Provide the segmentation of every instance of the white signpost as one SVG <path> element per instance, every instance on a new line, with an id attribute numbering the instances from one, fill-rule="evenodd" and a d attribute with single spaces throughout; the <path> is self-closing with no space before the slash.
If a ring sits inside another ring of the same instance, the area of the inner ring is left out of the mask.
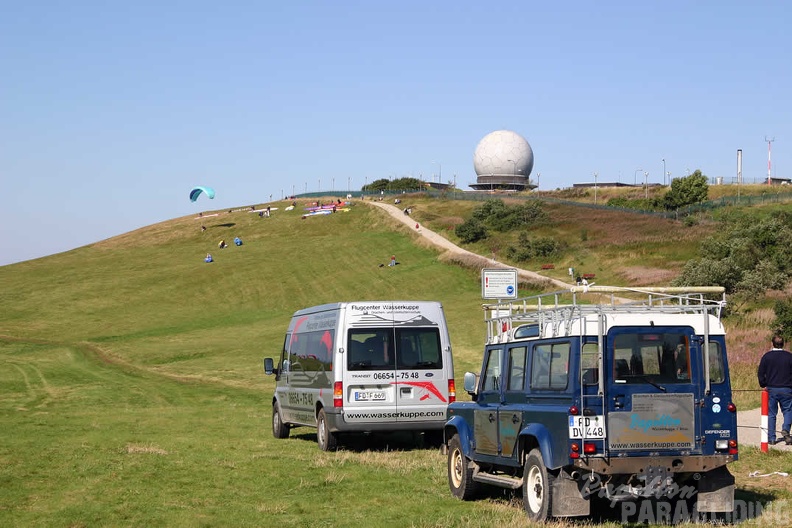
<path id="1" fill-rule="evenodd" d="M 518 295 L 517 269 L 482 269 L 482 297 L 485 299 L 516 299 Z"/>

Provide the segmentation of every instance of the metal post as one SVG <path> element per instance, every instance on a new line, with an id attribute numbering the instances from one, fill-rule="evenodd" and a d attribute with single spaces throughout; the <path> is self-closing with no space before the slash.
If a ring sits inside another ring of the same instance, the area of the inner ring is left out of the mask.
<path id="1" fill-rule="evenodd" d="M 597 181 L 598 173 L 596 172 L 594 172 L 594 178 L 595 202 L 595 206 L 597 203 Z"/>

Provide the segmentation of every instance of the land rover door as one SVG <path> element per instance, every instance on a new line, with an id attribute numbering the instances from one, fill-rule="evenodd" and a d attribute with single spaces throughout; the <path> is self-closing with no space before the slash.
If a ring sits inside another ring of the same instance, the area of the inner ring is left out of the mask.
<path id="1" fill-rule="evenodd" d="M 641 454 L 669 452 L 697 452 L 696 438 L 700 435 L 700 406 L 696 405 L 702 397 L 701 372 L 698 350 L 693 329 L 689 327 L 615 327 L 610 330 L 607 337 L 607 409 L 608 413 L 607 424 L 608 446 L 612 454 Z"/>

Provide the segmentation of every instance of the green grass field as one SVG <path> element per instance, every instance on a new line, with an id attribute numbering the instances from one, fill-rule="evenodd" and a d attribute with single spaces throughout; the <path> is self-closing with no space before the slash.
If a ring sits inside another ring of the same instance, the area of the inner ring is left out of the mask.
<path id="1" fill-rule="evenodd" d="M 278 354 L 289 318 L 296 309 L 327 302 L 382 299 L 440 300 L 445 308 L 454 349 L 457 387 L 465 370 L 478 369 L 484 333 L 478 270 L 456 266 L 374 208 L 357 203 L 350 212 L 302 219 L 298 211 L 284 212 L 285 203 L 278 203 L 271 219 L 242 211 L 211 216 L 179 218 L 65 253 L 0 268 L 0 429 L 0 526 L 414 526 L 419 527 L 526 526 L 519 498 L 498 490 L 480 501 L 462 502 L 452 498 L 446 481 L 445 457 L 436 450 L 419 448 L 408 435 L 375 436 L 352 442 L 333 454 L 319 451 L 313 429 L 296 428 L 289 439 L 276 440 L 270 432 L 272 379 L 263 375 L 262 358 Z M 738 497 L 766 501 L 792 497 L 784 480 L 757 482 L 744 477 L 751 471 L 792 470 L 791 458 L 744 448 L 732 471 L 738 476 Z M 433 228 L 462 215 L 457 202 L 430 204 L 417 198 L 417 218 Z M 592 233 L 587 253 L 595 263 L 608 235 Z M 246 243 L 218 250 L 219 239 L 230 242 L 237 234 Z M 647 234 L 652 250 L 664 240 L 656 234 Z M 636 262 L 644 250 L 637 232 L 632 243 L 637 245 Z M 750 368 L 745 367 L 739 383 L 750 384 Z M 383 266 L 395 253 L 399 266 Z M 202 261 L 208 251 L 216 258 L 210 265 Z M 678 246 L 675 260 L 688 258 Z"/>

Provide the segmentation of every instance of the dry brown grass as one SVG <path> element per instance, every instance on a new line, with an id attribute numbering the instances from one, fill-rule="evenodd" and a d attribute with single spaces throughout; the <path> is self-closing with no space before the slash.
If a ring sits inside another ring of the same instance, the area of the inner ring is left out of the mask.
<path id="1" fill-rule="evenodd" d="M 676 274 L 672 270 L 635 266 L 625 268 L 619 273 L 626 283 L 637 286 L 645 286 L 657 284 L 664 284 L 668 283 L 675 278 Z"/>
<path id="2" fill-rule="evenodd" d="M 126 447 L 126 452 L 129 454 L 147 454 L 164 455 L 168 455 L 167 451 L 163 449 L 153 445 L 128 444 Z"/>

